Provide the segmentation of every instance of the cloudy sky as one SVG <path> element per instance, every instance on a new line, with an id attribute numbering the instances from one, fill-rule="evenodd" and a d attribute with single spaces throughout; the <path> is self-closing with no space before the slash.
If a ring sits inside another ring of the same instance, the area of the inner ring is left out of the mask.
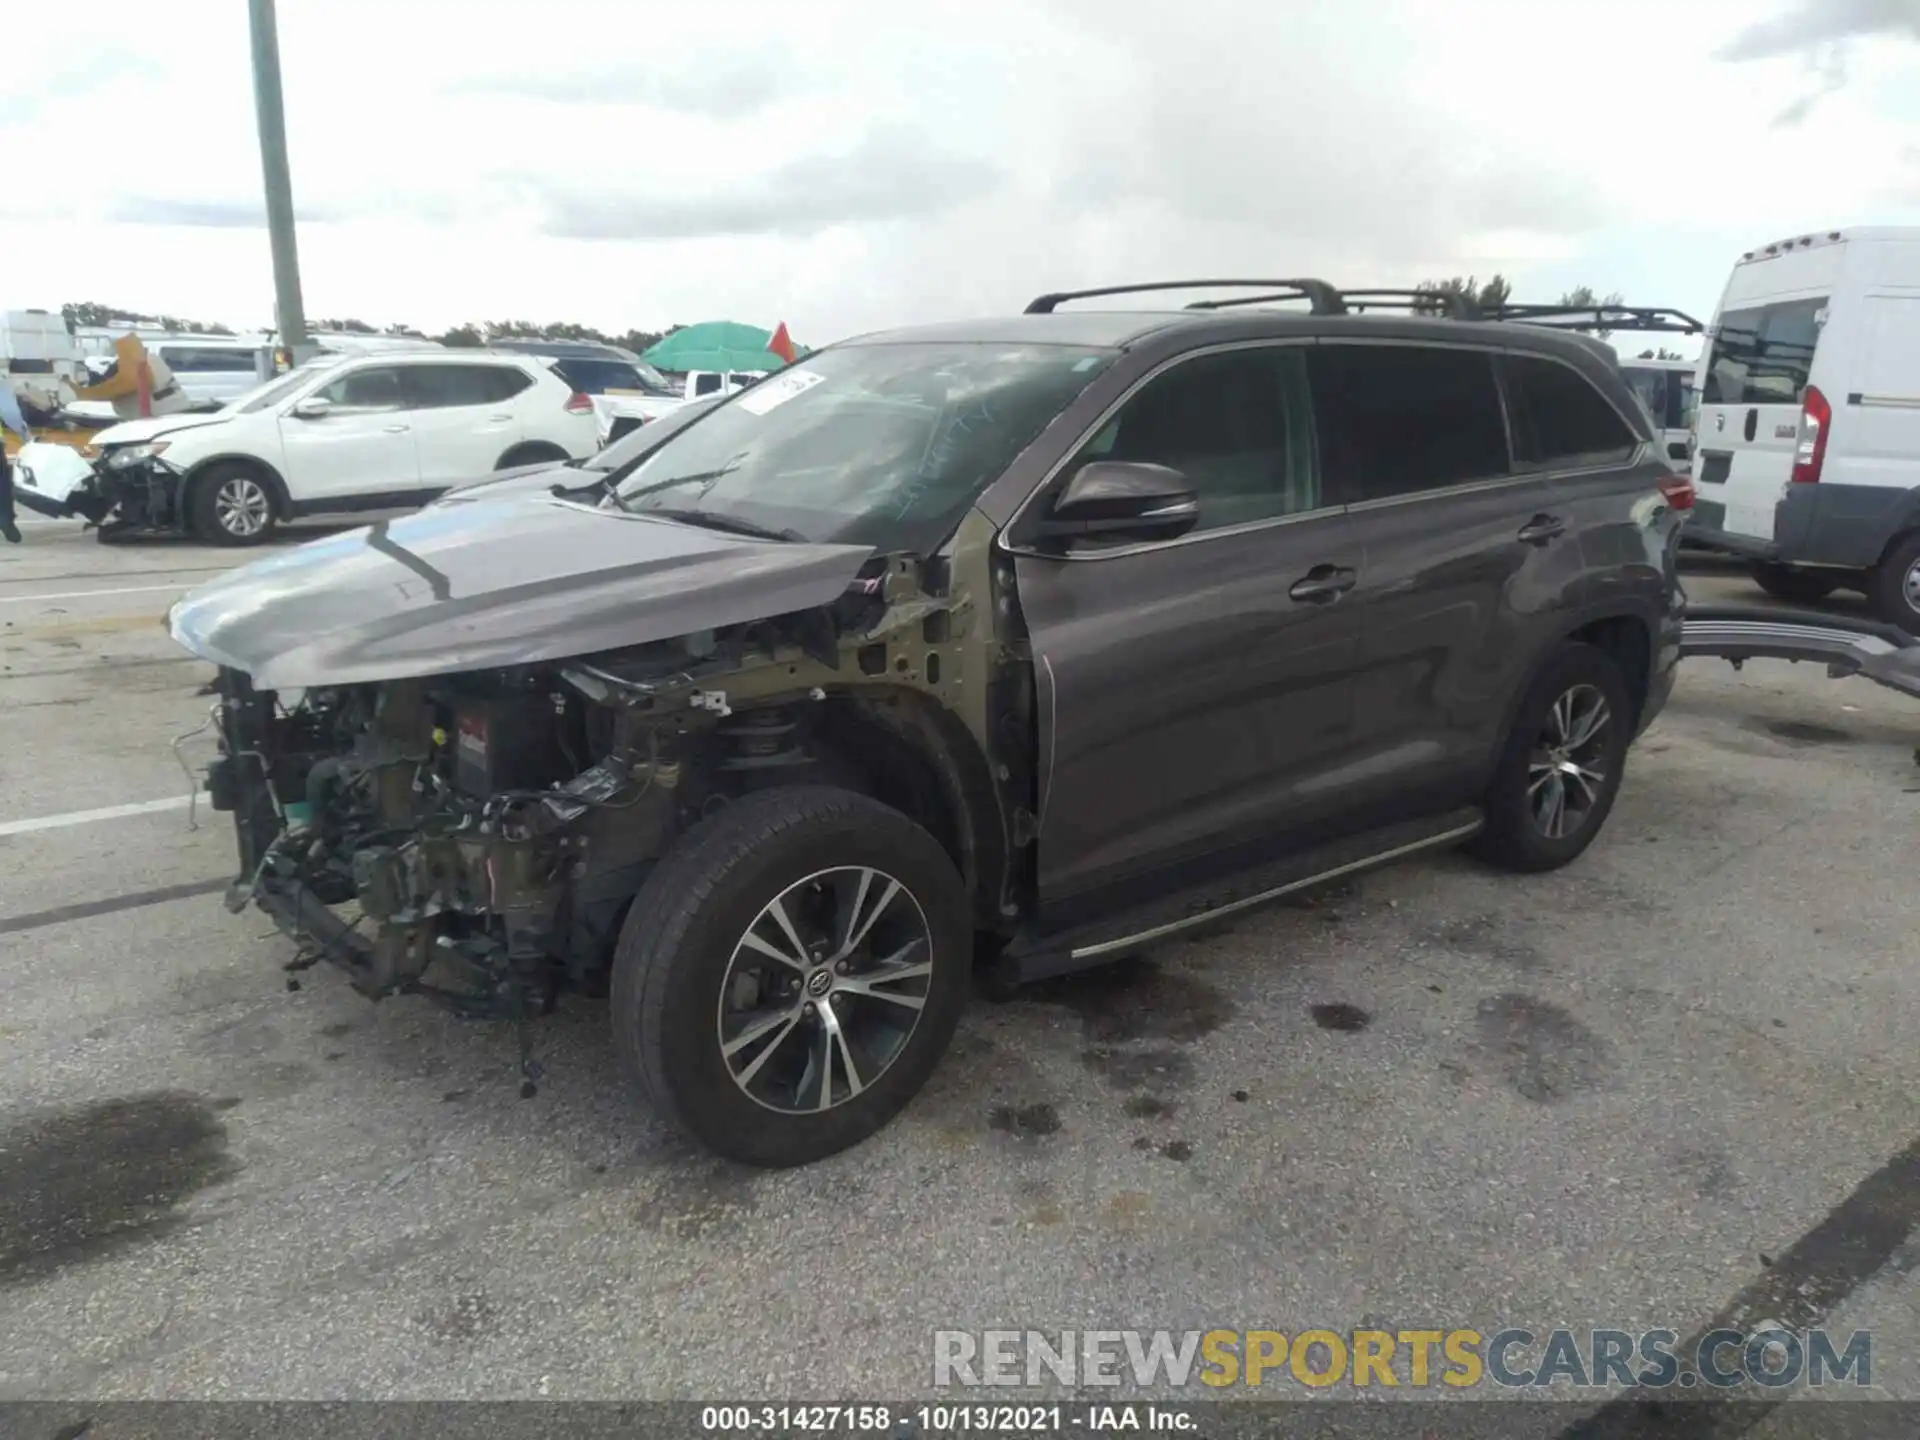
<path id="1" fill-rule="evenodd" d="M 1787 234 L 1851 224 L 1920 224 L 1920 0 L 1115 0 L 827 0 L 708 3 L 622 0 L 279 0 L 282 61 L 307 313 L 436 327 L 485 318 L 568 319 L 616 330 L 724 317 L 790 328 L 813 345 L 876 326 L 1012 310 L 1043 289 L 1202 273 L 1318 274 L 1347 285 L 1404 285 L 1432 275 L 1508 273 L 1520 299 L 1550 299 L 1577 283 L 1707 315 L 1738 252 Z M 0 307 L 88 300 L 255 326 L 271 321 L 272 278 L 262 218 L 244 0 L 78 0 L 72 5 L 6 6 L 0 114 Z"/>

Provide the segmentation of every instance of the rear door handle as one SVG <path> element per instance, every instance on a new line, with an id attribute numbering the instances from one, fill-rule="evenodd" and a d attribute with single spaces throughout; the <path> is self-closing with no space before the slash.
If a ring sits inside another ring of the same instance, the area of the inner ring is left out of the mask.
<path id="1" fill-rule="evenodd" d="M 504 423 L 509 421 L 513 418 L 511 414 L 497 414 L 486 417 L 490 423 Z"/>
<path id="2" fill-rule="evenodd" d="M 1560 517 L 1542 514 L 1536 516 L 1518 531 L 1517 540 L 1530 545 L 1543 546 L 1565 534 L 1567 525 Z"/>
<path id="3" fill-rule="evenodd" d="M 1289 596 L 1296 602 L 1316 604 L 1331 604 L 1354 587 L 1358 576 L 1354 570 L 1328 565 L 1318 565 L 1289 587 Z"/>
<path id="4" fill-rule="evenodd" d="M 383 427 L 384 433 L 392 434 L 405 433 L 410 429 L 410 426 L 403 424 L 394 424 Z"/>

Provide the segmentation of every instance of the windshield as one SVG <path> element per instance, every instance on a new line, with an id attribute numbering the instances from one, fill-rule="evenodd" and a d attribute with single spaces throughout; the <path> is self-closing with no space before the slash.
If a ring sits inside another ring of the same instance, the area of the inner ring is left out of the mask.
<path id="1" fill-rule="evenodd" d="M 617 497 L 627 509 L 702 513 L 804 538 L 926 552 L 937 546 L 976 497 L 1112 359 L 1114 352 L 1057 346 L 976 342 L 856 345 L 828 349 L 728 398 L 702 420 L 654 452 L 628 476 Z"/>
<path id="2" fill-rule="evenodd" d="M 676 396 L 680 393 L 662 372 L 642 360 L 636 363 L 635 367 L 639 373 L 644 386 L 650 393 L 666 396 Z"/>
<path id="3" fill-rule="evenodd" d="M 311 380 L 319 373 L 338 363 L 344 357 L 322 356 L 234 399 L 220 410 L 223 414 L 256 413 L 277 403 Z"/>
<path id="4" fill-rule="evenodd" d="M 654 394 L 672 393 L 663 385 L 655 386 L 649 384 L 643 371 L 636 365 L 619 359 L 566 357 L 552 361 L 552 368 L 576 391 L 591 395 L 603 395 L 613 390 Z"/>
<path id="5" fill-rule="evenodd" d="M 1684 429 L 1691 423 L 1692 379 L 1690 372 L 1659 367 L 1641 367 L 1626 365 L 1621 367 L 1622 377 L 1647 411 L 1657 429 Z"/>
<path id="6" fill-rule="evenodd" d="M 580 468 L 611 475 L 629 468 L 700 414 L 712 409 L 715 401 L 709 400 L 684 404 L 653 420 L 643 423 L 580 464 Z"/>

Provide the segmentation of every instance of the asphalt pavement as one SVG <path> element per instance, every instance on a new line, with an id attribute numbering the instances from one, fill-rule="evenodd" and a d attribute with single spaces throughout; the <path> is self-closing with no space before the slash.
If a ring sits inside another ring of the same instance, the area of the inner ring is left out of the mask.
<path id="1" fill-rule="evenodd" d="M 893 1398 L 930 1393 L 935 1329 L 1139 1329 L 1697 1328 L 1767 1307 L 1876 1334 L 1871 1395 L 1920 1400 L 1920 1285 L 1914 1282 L 1920 1007 L 1913 849 L 1920 803 L 1920 706 L 1890 691 L 1779 663 L 1688 661 L 1670 709 L 1639 746 L 1606 833 L 1571 869 L 1520 880 L 1451 855 L 1407 864 L 1116 968 L 972 1008 L 932 1085 L 891 1128 L 855 1151 L 805 1170 L 763 1175 L 720 1164 L 671 1138 L 619 1081 L 600 1003 L 569 1001 L 541 1032 L 542 1092 L 519 1099 L 511 1034 L 400 999 L 369 1005 L 323 968 L 287 989 L 289 946 L 263 917 L 221 908 L 233 847 L 222 816 L 190 813 L 173 742 L 206 721 L 208 668 L 175 651 L 160 623 L 168 602 L 237 557 L 182 542 L 101 545 L 72 526 L 36 522 L 0 565 L 0 1398 Z M 1698 598 L 1760 599 L 1738 572 L 1691 576 Z M 189 763 L 210 753 L 205 734 L 182 742 Z"/>

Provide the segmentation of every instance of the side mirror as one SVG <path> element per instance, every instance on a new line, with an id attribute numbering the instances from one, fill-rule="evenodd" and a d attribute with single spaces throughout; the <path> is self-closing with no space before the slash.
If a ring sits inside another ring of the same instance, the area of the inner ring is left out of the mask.
<path id="1" fill-rule="evenodd" d="M 1200 519 L 1197 498 L 1186 476 L 1173 468 L 1149 463 L 1097 461 L 1084 465 L 1068 482 L 1037 529 L 1041 539 L 1170 539 L 1190 531 Z"/>
<path id="2" fill-rule="evenodd" d="M 309 397 L 298 402 L 291 410 L 291 414 L 298 418 L 311 420 L 324 418 L 330 414 L 333 407 L 329 400 L 318 397 Z"/>

